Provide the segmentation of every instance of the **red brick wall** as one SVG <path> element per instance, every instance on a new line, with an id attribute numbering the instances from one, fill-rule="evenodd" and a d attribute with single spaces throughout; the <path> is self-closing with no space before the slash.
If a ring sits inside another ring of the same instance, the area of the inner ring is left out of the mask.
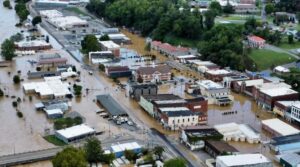
<path id="1" fill-rule="evenodd" d="M 186 105 L 186 107 L 190 109 L 191 111 L 196 112 L 202 112 L 206 113 L 208 109 L 208 101 L 206 100 L 198 100 L 200 101 L 196 101 L 188 102 Z M 197 106 L 202 106 L 199 108 L 197 108 Z"/>

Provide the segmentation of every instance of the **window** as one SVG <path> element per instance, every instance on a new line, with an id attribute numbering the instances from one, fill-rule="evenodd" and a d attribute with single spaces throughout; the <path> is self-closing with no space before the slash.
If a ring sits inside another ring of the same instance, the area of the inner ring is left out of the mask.
<path id="1" fill-rule="evenodd" d="M 188 118 L 187 121 L 188 122 L 191 120 Z"/>

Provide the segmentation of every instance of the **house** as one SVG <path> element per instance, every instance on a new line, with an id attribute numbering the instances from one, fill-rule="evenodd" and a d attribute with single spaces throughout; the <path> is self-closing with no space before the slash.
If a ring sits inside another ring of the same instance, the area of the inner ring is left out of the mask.
<path id="1" fill-rule="evenodd" d="M 204 148 L 205 143 L 204 145 L 205 140 L 221 140 L 223 137 L 223 135 L 221 134 L 213 128 L 212 128 L 205 126 L 193 126 L 189 127 L 182 129 L 180 135 L 180 139 L 181 143 L 185 144 L 188 148 L 192 150 L 196 150 Z"/>
<path id="2" fill-rule="evenodd" d="M 204 150 L 214 158 L 221 155 L 235 155 L 239 153 L 239 151 L 235 148 L 227 143 L 223 141 L 213 140 L 205 140 L 205 143 Z"/>
<path id="3" fill-rule="evenodd" d="M 48 50 L 52 48 L 51 44 L 46 42 L 47 41 L 41 40 L 34 40 L 30 41 L 27 41 L 15 42 L 15 49 L 19 51 L 39 51 Z"/>
<path id="4" fill-rule="evenodd" d="M 115 57 L 119 58 L 120 56 L 120 46 L 112 41 L 100 41 L 99 43 L 101 47 L 102 51 L 111 51 Z"/>
<path id="5" fill-rule="evenodd" d="M 135 84 L 130 84 L 129 89 L 129 95 L 130 97 L 136 99 L 134 100 L 140 101 L 140 97 L 142 96 L 149 95 L 157 95 L 158 91 L 158 86 L 155 84 L 149 83 L 143 84 L 133 83 Z"/>
<path id="6" fill-rule="evenodd" d="M 263 155 L 261 154 L 239 154 L 237 155 L 231 155 L 217 156 L 216 161 L 216 167 L 256 167 L 273 167 L 273 165 L 271 161 Z"/>
<path id="7" fill-rule="evenodd" d="M 66 143 L 68 143 L 80 140 L 87 137 L 95 135 L 96 131 L 92 128 L 84 124 L 79 125 L 73 126 L 68 128 L 55 131 L 55 136 L 59 139 Z"/>
<path id="8" fill-rule="evenodd" d="M 141 78 L 143 82 L 156 82 L 167 81 L 171 80 L 171 70 L 169 66 L 167 65 L 158 65 L 160 66 L 150 67 L 141 67 L 137 69 L 135 73 L 135 77 L 136 81 L 138 81 L 140 77 Z"/>
<path id="9" fill-rule="evenodd" d="M 270 142 L 270 146 L 271 150 L 275 152 L 277 154 L 281 154 L 290 153 L 299 152 L 300 150 L 300 135 L 299 133 L 297 134 L 285 136 L 276 137 L 272 138 Z"/>
<path id="10" fill-rule="evenodd" d="M 125 77 L 130 77 L 132 76 L 132 72 L 129 68 L 128 66 L 108 66 L 110 67 L 106 67 L 105 70 L 106 75 L 112 78 Z"/>
<path id="11" fill-rule="evenodd" d="M 256 100 L 259 106 L 266 109 L 272 110 L 276 101 L 281 101 L 285 100 L 287 101 L 298 100 L 299 96 L 299 93 L 289 88 L 283 87 L 276 87 L 278 88 L 258 90 L 258 96 L 257 94 L 258 99 Z"/>
<path id="12" fill-rule="evenodd" d="M 207 78 L 205 79 L 211 80 L 215 82 L 219 82 L 223 81 L 223 79 L 224 77 L 232 75 L 232 73 L 226 70 L 222 69 L 217 69 L 215 70 L 207 70 L 204 75 Z"/>
<path id="13" fill-rule="evenodd" d="M 204 115 L 200 112 L 193 112 L 188 109 L 189 108 L 183 107 L 160 107 L 162 108 L 158 108 L 159 116 L 161 120 L 161 122 L 165 129 L 166 128 L 172 130 L 179 130 L 179 129 L 191 126 L 196 126 L 200 124 L 203 120 L 205 124 L 206 122 L 206 116 Z"/>
<path id="14" fill-rule="evenodd" d="M 258 49 L 264 48 L 266 42 L 263 38 L 256 36 L 248 36 L 248 43 L 249 47 L 254 48 L 260 48 Z"/>
<path id="15" fill-rule="evenodd" d="M 278 137 L 279 136 L 284 136 L 296 134 L 300 133 L 300 131 L 299 130 L 284 122 L 276 118 L 272 119 L 262 120 L 262 129 L 266 130 L 268 132 L 274 136 Z"/>
<path id="16" fill-rule="evenodd" d="M 208 103 L 211 104 L 226 105 L 231 104 L 232 101 L 230 97 L 230 90 L 226 88 L 225 88 L 221 85 L 210 80 L 199 80 L 201 81 L 197 81 L 197 83 L 200 89 L 201 95 L 207 97 L 208 99 Z"/>

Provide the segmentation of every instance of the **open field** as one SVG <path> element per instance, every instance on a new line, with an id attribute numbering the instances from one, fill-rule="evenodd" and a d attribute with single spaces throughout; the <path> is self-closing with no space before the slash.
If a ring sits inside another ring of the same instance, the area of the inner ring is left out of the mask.
<path id="1" fill-rule="evenodd" d="M 264 70 L 268 69 L 272 66 L 275 66 L 288 63 L 295 61 L 295 58 L 285 53 L 280 53 L 268 50 L 261 49 L 259 50 L 252 50 L 251 54 L 250 52 L 250 57 L 256 64 L 258 69 L 260 70 Z"/>

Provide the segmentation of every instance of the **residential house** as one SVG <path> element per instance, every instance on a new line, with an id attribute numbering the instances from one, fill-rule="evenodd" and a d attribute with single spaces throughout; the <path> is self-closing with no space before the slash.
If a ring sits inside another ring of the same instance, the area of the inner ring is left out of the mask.
<path id="1" fill-rule="evenodd" d="M 260 49 L 265 47 L 265 45 L 266 41 L 262 38 L 257 36 L 248 36 L 248 43 L 249 47 L 254 48 L 258 48 Z"/>
<path id="2" fill-rule="evenodd" d="M 156 82 L 167 81 L 171 80 L 171 68 L 167 65 L 158 65 L 160 66 L 150 67 L 141 67 L 137 69 L 135 73 L 135 77 L 136 81 L 138 81 L 140 77 L 141 78 L 143 82 Z"/>

